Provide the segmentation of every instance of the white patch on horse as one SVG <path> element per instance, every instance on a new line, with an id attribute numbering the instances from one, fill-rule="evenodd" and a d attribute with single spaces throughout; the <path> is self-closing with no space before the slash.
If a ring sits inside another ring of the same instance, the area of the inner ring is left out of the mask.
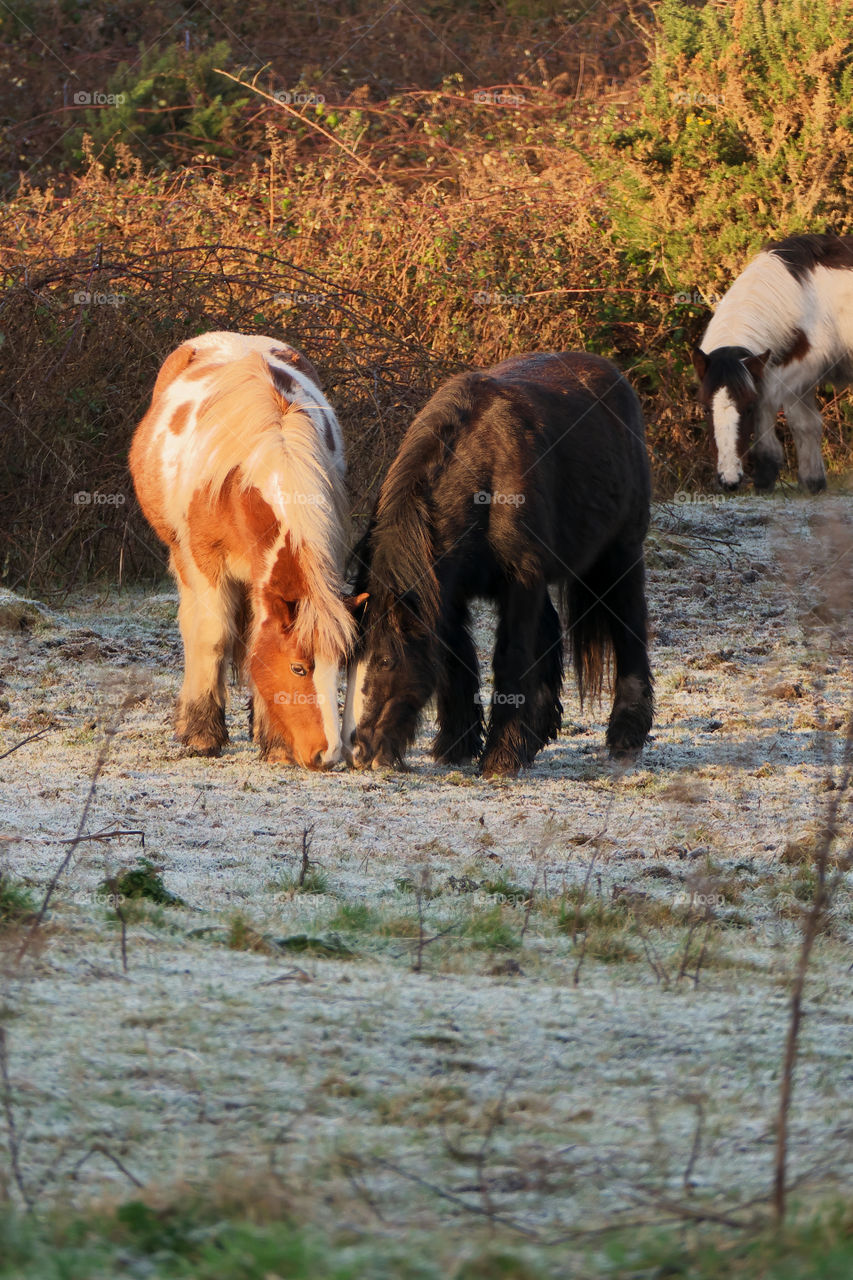
<path id="1" fill-rule="evenodd" d="M 743 469 L 738 453 L 738 428 L 740 413 L 726 388 L 721 388 L 712 396 L 712 415 L 718 455 L 718 469 L 719 475 L 724 484 L 737 485 L 743 477 Z"/>
<path id="2" fill-rule="evenodd" d="M 367 664 L 363 661 L 358 661 L 350 664 L 347 675 L 347 688 L 343 719 L 343 741 L 348 748 L 353 744 L 355 732 L 364 712 L 364 687 L 367 669 Z"/>
<path id="3" fill-rule="evenodd" d="M 327 747 L 323 757 L 324 764 L 331 765 L 339 762 L 342 758 L 342 747 L 337 697 L 338 667 L 336 663 L 317 659 L 313 675 L 313 683 L 325 730 Z"/>

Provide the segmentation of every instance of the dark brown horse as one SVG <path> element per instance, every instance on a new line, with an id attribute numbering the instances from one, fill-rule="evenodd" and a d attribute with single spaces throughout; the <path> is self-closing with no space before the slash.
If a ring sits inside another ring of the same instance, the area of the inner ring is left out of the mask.
<path id="1" fill-rule="evenodd" d="M 431 750 L 437 760 L 452 765 L 480 756 L 483 774 L 514 774 L 560 731 L 564 633 L 548 585 L 560 587 L 563 619 L 581 696 L 599 691 L 612 656 L 615 666 L 615 696 L 606 738 L 612 755 L 630 759 L 642 748 L 653 720 L 653 691 L 648 659 L 643 544 L 649 520 L 650 483 L 641 406 L 626 379 L 607 360 L 577 352 L 515 356 L 486 371 L 458 375 L 442 386 L 412 423 L 385 480 L 368 530 L 357 551 L 357 592 L 368 592 L 349 680 L 343 738 L 356 767 L 402 765 L 425 703 L 435 694 L 439 727 Z M 478 664 L 470 629 L 469 601 L 478 596 L 496 601 L 499 617 L 494 655 L 494 690 L 485 742 Z"/>

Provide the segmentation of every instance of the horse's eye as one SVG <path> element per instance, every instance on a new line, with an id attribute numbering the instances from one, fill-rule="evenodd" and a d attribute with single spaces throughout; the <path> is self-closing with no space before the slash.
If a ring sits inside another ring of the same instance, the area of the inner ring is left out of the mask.
<path id="1" fill-rule="evenodd" d="M 389 670 L 393 665 L 393 659 L 389 656 L 382 656 L 377 663 L 378 667 L 382 670 Z"/>
<path id="2" fill-rule="evenodd" d="M 304 677 L 308 675 L 308 670 L 304 665 L 297 663 L 292 663 L 290 666 L 291 671 L 296 675 L 300 677 Z"/>

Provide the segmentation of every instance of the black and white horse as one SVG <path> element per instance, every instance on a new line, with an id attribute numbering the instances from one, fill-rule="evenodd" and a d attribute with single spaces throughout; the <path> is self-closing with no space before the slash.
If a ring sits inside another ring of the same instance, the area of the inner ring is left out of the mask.
<path id="1" fill-rule="evenodd" d="M 721 300 L 699 346 L 693 349 L 693 362 L 700 381 L 699 398 L 710 411 L 717 448 L 719 480 L 724 489 L 736 489 L 744 479 L 744 458 L 748 454 L 756 489 L 772 490 L 785 458 L 774 424 L 781 406 L 796 444 L 800 485 L 814 493 L 827 487 L 821 452 L 822 419 L 815 400 L 815 390 L 822 382 L 842 387 L 853 379 L 853 238 L 828 235 L 798 235 L 769 245 L 752 260 Z"/>
<path id="2" fill-rule="evenodd" d="M 653 719 L 653 691 L 648 657 L 643 545 L 649 519 L 649 469 L 641 407 L 628 382 L 610 362 L 584 353 L 518 355 L 486 371 L 457 375 L 441 387 L 411 424 L 384 482 L 370 526 L 358 550 L 357 593 L 368 593 L 349 679 L 343 737 L 356 767 L 402 766 L 424 705 L 435 694 L 439 727 L 431 750 L 436 760 L 452 765 L 480 756 L 483 775 L 518 773 L 560 729 L 563 643 L 561 623 L 547 584 L 560 586 L 567 634 L 581 696 L 599 691 L 611 657 L 615 666 L 615 696 L 606 739 L 612 756 L 631 759 L 643 747 Z M 486 742 L 477 657 L 470 629 L 469 601 L 476 597 L 496 600 L 499 616 L 493 664 L 494 686 Z"/>

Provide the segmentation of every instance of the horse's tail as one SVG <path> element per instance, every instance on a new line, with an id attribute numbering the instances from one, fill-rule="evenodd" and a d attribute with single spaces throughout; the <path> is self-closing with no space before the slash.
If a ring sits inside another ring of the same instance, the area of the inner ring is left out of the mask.
<path id="1" fill-rule="evenodd" d="M 611 631 L 612 614 L 603 599 L 610 585 L 609 581 L 599 580 L 594 567 L 582 578 L 574 578 L 562 587 L 562 601 L 566 632 L 581 703 L 588 697 L 600 698 L 605 682 L 609 681 L 613 658 Z"/>

